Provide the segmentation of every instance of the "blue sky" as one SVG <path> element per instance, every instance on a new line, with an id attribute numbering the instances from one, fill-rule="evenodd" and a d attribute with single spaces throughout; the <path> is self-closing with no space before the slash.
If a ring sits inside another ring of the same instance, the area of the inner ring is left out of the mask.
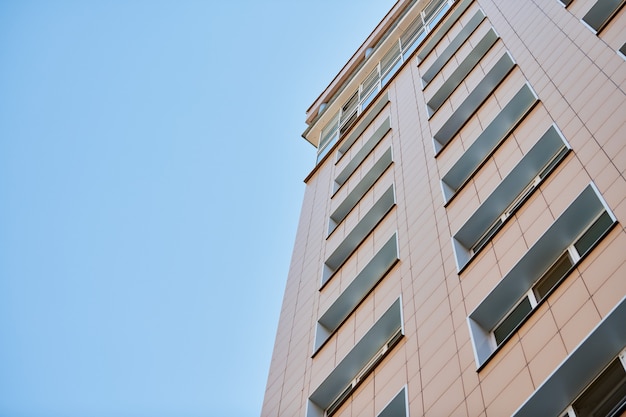
<path id="1" fill-rule="evenodd" d="M 316 151 L 302 139 L 304 112 L 393 4 L 393 0 L 295 2 L 284 0 L 228 2 L 181 0 L 42 1 L 6 0 L 0 2 L 0 416 L 26 417 L 131 416 L 259 416 L 304 188 L 303 179 L 313 166 Z"/>

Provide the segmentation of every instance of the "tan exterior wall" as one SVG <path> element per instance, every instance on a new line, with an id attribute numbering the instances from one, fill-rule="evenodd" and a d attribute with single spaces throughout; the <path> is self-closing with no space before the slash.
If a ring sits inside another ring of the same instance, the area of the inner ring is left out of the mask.
<path id="1" fill-rule="evenodd" d="M 337 163 L 334 149 L 308 179 L 261 416 L 305 416 L 309 397 L 397 298 L 401 297 L 404 336 L 340 408 L 335 416 L 375 416 L 406 385 L 409 416 L 503 416 L 513 414 L 626 295 L 626 93 L 626 60 L 616 52 L 626 41 L 626 7 L 621 10 L 597 36 L 580 21 L 595 1 L 574 0 L 566 9 L 559 1 L 475 0 L 423 63 L 412 57 L 380 94 L 388 93 L 390 102 Z M 467 318 L 591 181 L 595 185 L 618 223 L 478 371 Z M 558 127 L 573 150 L 460 273 L 457 269 L 451 238 L 553 123 Z M 448 205 L 444 204 L 440 180 L 526 81 L 539 98 L 539 102 Z M 312 358 L 317 321 L 395 231 L 398 237 L 399 261 Z M 518 64 L 441 152 L 435 156 L 432 138 L 506 50 Z M 321 290 L 320 285 L 325 260 L 341 243 L 390 185 L 394 184 L 396 204 Z M 425 105 L 491 26 L 501 37 L 430 120 Z M 329 217 L 391 145 L 394 161 L 331 235 L 327 236 Z M 423 91 L 421 76 L 480 7 L 488 17 Z M 388 117 L 392 128 L 334 196 L 334 179 Z"/>

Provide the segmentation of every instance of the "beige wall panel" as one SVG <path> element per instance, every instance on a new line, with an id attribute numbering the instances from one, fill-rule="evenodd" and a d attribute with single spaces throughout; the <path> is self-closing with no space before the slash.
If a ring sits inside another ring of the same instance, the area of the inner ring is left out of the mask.
<path id="1" fill-rule="evenodd" d="M 576 312 L 568 322 L 564 324 L 560 331 L 562 339 L 568 352 L 571 352 L 590 332 L 597 325 L 600 320 L 600 317 L 596 308 L 592 301 L 588 301 Z"/>

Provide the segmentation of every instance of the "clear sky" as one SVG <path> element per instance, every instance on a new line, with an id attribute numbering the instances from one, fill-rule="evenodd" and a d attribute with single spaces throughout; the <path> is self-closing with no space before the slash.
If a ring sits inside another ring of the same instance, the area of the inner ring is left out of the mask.
<path id="1" fill-rule="evenodd" d="M 390 0 L 251 1 L 137 0 L 83 1 L 53 0 L 1 0 L 0 5 L 0 417 L 195 416 L 224 417 L 259 416 L 304 189 L 303 180 L 313 166 L 316 151 L 299 136 L 305 128 L 304 112 L 395 2 Z"/>

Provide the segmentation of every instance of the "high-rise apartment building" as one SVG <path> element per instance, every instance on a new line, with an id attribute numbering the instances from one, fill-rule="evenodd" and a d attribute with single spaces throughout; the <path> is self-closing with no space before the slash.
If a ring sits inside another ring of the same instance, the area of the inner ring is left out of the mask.
<path id="1" fill-rule="evenodd" d="M 617 416 L 626 413 L 626 15 L 625 0 L 399 0 L 308 110 L 304 138 L 317 147 L 317 162 L 306 179 L 306 190 L 261 415 L 293 417 L 396 416 Z"/>

